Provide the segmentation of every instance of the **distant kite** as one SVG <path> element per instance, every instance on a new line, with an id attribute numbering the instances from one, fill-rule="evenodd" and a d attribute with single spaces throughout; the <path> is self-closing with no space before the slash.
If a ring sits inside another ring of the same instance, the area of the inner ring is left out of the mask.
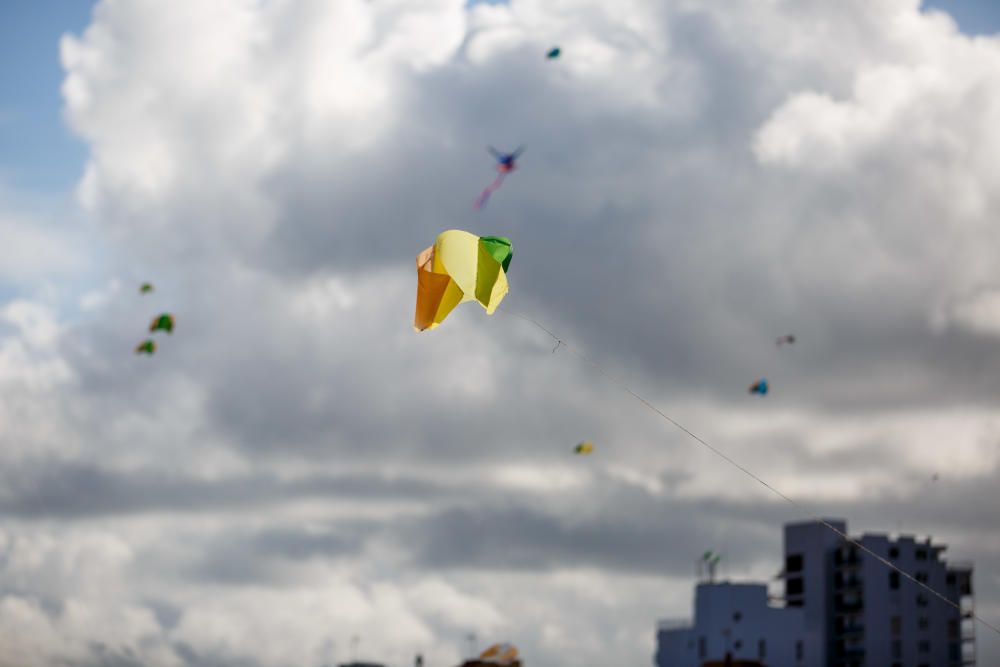
<path id="1" fill-rule="evenodd" d="M 135 354 L 144 354 L 151 355 L 155 353 L 156 349 L 156 342 L 150 339 L 147 339 L 138 345 L 135 349 Z"/>
<path id="2" fill-rule="evenodd" d="M 164 313 L 154 318 L 149 327 L 150 333 L 160 330 L 166 331 L 168 334 L 172 333 L 175 322 L 174 316 L 168 313 Z"/>
<path id="3" fill-rule="evenodd" d="M 579 443 L 574 449 L 574 452 L 579 455 L 586 455 L 591 454 L 594 450 L 594 444 L 588 441 L 584 441 Z"/>
<path id="4" fill-rule="evenodd" d="M 549 50 L 546 55 L 546 58 L 550 60 L 555 59 L 559 57 L 561 53 L 560 47 L 556 46 Z"/>
<path id="5" fill-rule="evenodd" d="M 460 302 L 476 300 L 491 314 L 494 312 L 508 291 L 507 273 L 512 257 L 511 241 L 502 237 L 488 236 L 480 237 L 461 230 L 449 230 L 439 234 L 434 245 L 423 250 L 416 258 L 417 272 L 417 292 L 414 327 L 417 332 L 437 327 Z"/>
<path id="6" fill-rule="evenodd" d="M 502 153 L 491 146 L 487 148 L 497 161 L 496 168 L 499 173 L 492 183 L 485 188 L 476 199 L 475 206 L 477 210 L 482 209 L 488 201 L 491 194 L 497 190 L 503 183 L 505 177 L 517 168 L 516 161 L 519 156 L 523 151 L 524 147 L 518 147 L 513 153 Z"/>
<path id="7" fill-rule="evenodd" d="M 139 290 L 141 294 L 146 294 L 151 292 L 154 290 L 154 286 L 150 283 L 147 282 L 142 284 Z"/>
<path id="8" fill-rule="evenodd" d="M 780 347 L 785 344 L 793 344 L 797 341 L 795 335 L 789 334 L 787 335 L 781 336 L 776 339 L 776 346 Z"/>
<path id="9" fill-rule="evenodd" d="M 750 386 L 748 391 L 752 394 L 758 394 L 762 396 L 767 395 L 769 388 L 767 379 L 762 378 Z"/>

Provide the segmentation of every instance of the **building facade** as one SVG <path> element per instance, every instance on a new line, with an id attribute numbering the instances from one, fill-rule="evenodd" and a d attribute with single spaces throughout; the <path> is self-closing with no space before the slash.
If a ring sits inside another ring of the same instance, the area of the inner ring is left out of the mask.
<path id="1" fill-rule="evenodd" d="M 656 667 L 698 667 L 723 660 L 728 653 L 733 660 L 754 660 L 768 667 L 970 667 L 975 665 L 972 566 L 949 564 L 941 557 L 946 546 L 904 535 L 894 539 L 882 534 L 866 534 L 855 540 L 878 558 L 845 540 L 817 520 L 784 526 L 784 597 L 777 605 L 768 600 L 766 584 L 700 583 L 695 592 L 695 615 L 692 623 L 661 622 L 658 629 Z M 826 522 L 846 535 L 846 521 L 826 518 Z M 879 558 L 895 565 L 912 579 L 886 566 Z M 922 582 L 945 597 L 946 601 L 918 584 Z"/>
<path id="2" fill-rule="evenodd" d="M 817 521 L 785 525 L 785 605 L 805 610 L 807 626 L 818 632 L 827 659 L 816 667 L 958 667 L 975 665 L 972 565 L 947 564 L 941 556 L 946 546 L 904 535 L 894 539 L 882 534 L 865 534 L 855 540 L 870 553 L 844 540 Z M 845 521 L 826 520 L 839 530 L 846 533 Z M 879 558 L 893 564 L 913 579 L 887 567 Z M 947 602 L 918 584 L 922 583 L 942 594 Z"/>
<path id="3" fill-rule="evenodd" d="M 734 661 L 754 661 L 764 665 L 795 667 L 803 666 L 808 642 L 803 610 L 770 606 L 766 584 L 719 582 L 702 582 L 696 587 L 694 620 L 691 624 L 663 621 L 658 628 L 658 645 L 655 663 L 658 667 L 700 667 L 711 662 L 722 663 L 728 653 Z"/>

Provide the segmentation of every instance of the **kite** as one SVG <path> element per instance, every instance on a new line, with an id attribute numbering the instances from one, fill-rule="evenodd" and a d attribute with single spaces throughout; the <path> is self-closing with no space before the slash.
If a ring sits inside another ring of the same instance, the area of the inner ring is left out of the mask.
<path id="1" fill-rule="evenodd" d="M 756 382 L 749 387 L 749 393 L 753 394 L 755 393 L 763 396 L 767 394 L 769 389 L 767 379 L 761 378 Z"/>
<path id="2" fill-rule="evenodd" d="M 433 246 L 426 248 L 416 257 L 417 275 L 417 292 L 414 327 L 417 332 L 437 327 L 460 302 L 476 300 L 492 315 L 508 291 L 507 272 L 512 256 L 512 248 L 509 239 L 493 236 L 479 237 L 466 231 L 449 230 L 439 234 Z"/>
<path id="3" fill-rule="evenodd" d="M 560 47 L 556 46 L 549 50 L 546 55 L 546 58 L 550 60 L 555 59 L 559 57 L 561 53 Z"/>
<path id="4" fill-rule="evenodd" d="M 142 284 L 139 290 L 141 294 L 151 293 L 154 289 L 152 284 L 147 282 Z"/>
<path id="5" fill-rule="evenodd" d="M 510 665 L 515 664 L 519 653 L 518 649 L 514 646 L 508 643 L 494 644 L 482 652 L 479 657 L 481 661 L 499 665 Z"/>
<path id="6" fill-rule="evenodd" d="M 594 451 L 594 444 L 588 441 L 580 442 L 574 449 L 575 454 L 585 455 L 590 454 Z"/>
<path id="7" fill-rule="evenodd" d="M 780 347 L 784 344 L 794 344 L 796 340 L 795 336 L 791 334 L 781 336 L 776 339 L 776 346 Z"/>
<path id="8" fill-rule="evenodd" d="M 154 332 L 158 330 L 163 330 L 170 334 L 173 330 L 175 320 L 173 315 L 165 313 L 154 318 L 149 327 L 149 332 Z"/>
<path id="9" fill-rule="evenodd" d="M 497 190 L 503 183 L 505 177 L 517 168 L 516 161 L 519 156 L 523 151 L 524 147 L 519 147 L 512 153 L 501 153 L 491 146 L 487 148 L 497 161 L 496 169 L 499 173 L 493 182 L 485 188 L 475 201 L 475 208 L 478 210 L 485 206 L 491 194 Z"/>
<path id="10" fill-rule="evenodd" d="M 135 354 L 144 354 L 151 355 L 155 353 L 156 349 L 156 342 L 150 339 L 147 339 L 138 345 L 135 349 Z"/>

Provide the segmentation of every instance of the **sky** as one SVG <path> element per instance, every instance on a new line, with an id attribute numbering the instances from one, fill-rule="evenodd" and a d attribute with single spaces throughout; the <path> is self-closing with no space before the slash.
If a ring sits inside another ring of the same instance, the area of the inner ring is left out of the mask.
<path id="1" fill-rule="evenodd" d="M 949 545 L 947 557 L 976 563 L 977 612 L 1000 620 L 1000 543 L 995 530 L 1000 454 L 1000 269 L 995 262 L 1000 44 L 998 11 L 988 4 L 943 0 L 924 12 L 917 0 L 763 3 L 752 0 L 622 0 L 611 13 L 603 0 L 297 2 L 228 0 L 33 3 L 15 0 L 0 13 L 0 468 L 0 665 L 281 667 L 347 659 L 356 635 L 358 656 L 392 664 L 456 665 L 469 642 L 514 641 L 533 667 L 650 664 L 657 619 L 689 616 L 697 557 L 707 548 L 724 553 L 723 575 L 741 581 L 770 579 L 780 567 L 781 525 L 814 514 L 846 518 L 852 530 L 930 535 Z M 413 333 L 414 256 L 449 227 L 512 238 L 511 293 L 495 316 L 465 304 L 434 332 Z M 791 507 L 642 406 L 617 384 L 624 384 L 798 502 Z M 495 175 L 486 145 L 511 148 L 526 145 L 519 168 L 479 213 L 472 200 Z M 173 312 L 178 325 L 150 358 L 131 353 L 159 312 Z M 981 664 L 1000 663 L 1000 637 L 978 632 Z M 539 321 L 600 367 L 593 367 L 516 314 Z M 573 457 L 571 448 L 584 438 L 597 444 L 594 456 Z M 766 399 L 745 391 L 761 375 L 772 383 Z M 773 337 L 788 332 L 798 340 L 778 350 Z"/>
<path id="2" fill-rule="evenodd" d="M 12 0 L 4 3 L 0 25 L 0 108 L 0 177 L 19 188 L 52 192 L 70 190 L 78 177 L 86 156 L 86 145 L 76 139 L 62 121 L 60 85 L 64 74 L 59 58 L 58 42 L 63 33 L 81 31 L 88 23 L 93 3 L 76 0 L 54 0 L 42 4 L 28 0 Z"/>

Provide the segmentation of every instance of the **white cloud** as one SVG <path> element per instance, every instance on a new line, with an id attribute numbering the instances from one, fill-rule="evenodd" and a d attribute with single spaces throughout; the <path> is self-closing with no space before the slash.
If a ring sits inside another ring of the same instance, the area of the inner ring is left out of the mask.
<path id="1" fill-rule="evenodd" d="M 461 308 L 435 333 L 412 334 L 413 256 L 443 229 L 457 227 L 514 238 L 509 310 L 537 317 L 606 370 L 784 491 L 829 513 L 898 497 L 984 562 L 1000 562 L 969 497 L 943 484 L 941 505 L 923 505 L 920 482 L 937 470 L 969 489 L 982 489 L 995 469 L 997 363 L 961 334 L 997 332 L 995 238 L 997 65 L 1000 44 L 963 37 L 942 15 L 920 13 L 916 0 L 624 2 L 525 0 L 464 10 L 462 2 L 151 1 L 101 3 L 86 34 L 62 40 L 67 120 L 92 151 L 77 194 L 89 220 L 81 232 L 0 213 L 0 279 L 23 285 L 52 284 L 6 303 L 0 311 L 0 439 L 12 482 L 0 498 L 14 517 L 4 525 L 0 627 L 17 664 L 98 661 L 92 643 L 152 666 L 205 662 L 311 663 L 347 655 L 351 634 L 363 635 L 362 654 L 403 664 L 420 650 L 431 665 L 458 662 L 465 632 L 520 644 L 531 664 L 558 664 L 569 654 L 601 665 L 649 661 L 656 615 L 688 614 L 690 554 L 741 529 L 762 536 L 733 571 L 766 572 L 762 543 L 777 543 L 783 507 L 766 491 L 642 407 L 600 373 L 521 319 Z M 470 210 L 474 194 L 494 175 L 484 144 L 528 144 L 521 168 L 480 215 Z M 153 313 L 175 312 L 178 326 L 150 359 L 131 354 Z M 503 554 L 445 533 L 449 518 L 508 540 Z M 747 397 L 746 385 L 764 373 L 773 381 L 771 397 Z M 594 457 L 574 459 L 571 446 L 585 437 L 598 443 Z M 774 334 L 798 333 L 794 348 L 773 349 Z M 133 292 L 146 279 L 158 286 L 147 298 Z M 543 59 L 554 43 L 564 48 L 560 60 Z"/>
<path id="2" fill-rule="evenodd" d="M 1000 289 L 981 289 L 962 298 L 956 299 L 954 303 L 949 304 L 944 312 L 938 313 L 933 322 L 939 327 L 950 325 L 979 334 L 990 336 L 1000 335 Z"/>
<path id="3" fill-rule="evenodd" d="M 7 202 L 0 200 L 0 238 L 4 239 L 0 247 L 0 283 L 24 283 L 62 278 L 84 267 L 87 260 L 83 250 L 64 227 L 55 225 L 48 221 L 14 209 Z"/>

